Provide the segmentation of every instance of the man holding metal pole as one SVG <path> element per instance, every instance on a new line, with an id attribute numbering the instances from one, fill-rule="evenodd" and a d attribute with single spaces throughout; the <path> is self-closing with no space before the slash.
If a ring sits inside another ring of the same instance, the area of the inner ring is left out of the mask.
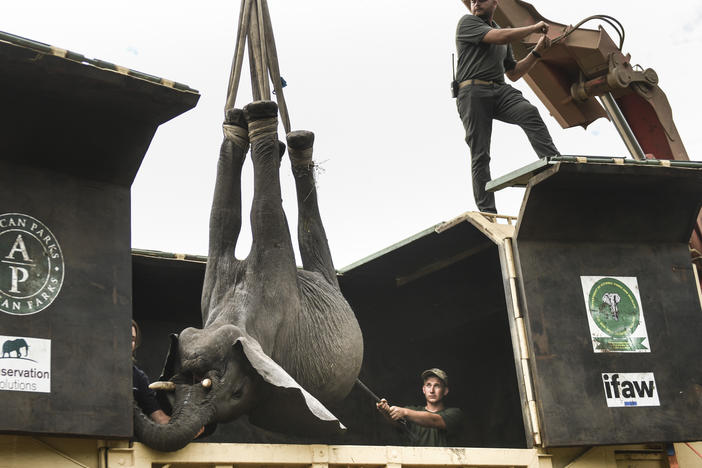
<path id="1" fill-rule="evenodd" d="M 458 408 L 449 408 L 445 406 L 444 398 L 449 392 L 447 373 L 437 367 L 423 371 L 421 375 L 423 382 L 422 391 L 426 401 L 424 406 L 412 406 L 406 407 L 390 406 L 385 398 L 376 403 L 378 410 L 388 419 L 397 422 L 404 421 L 412 443 L 419 446 L 448 446 L 448 437 L 454 435 L 459 432 L 463 421 L 463 412 Z"/>
<path id="2" fill-rule="evenodd" d="M 502 29 L 492 20 L 499 0 L 461 0 L 472 13 L 462 17 L 457 27 L 456 38 L 458 57 L 458 68 L 453 90 L 457 98 L 457 106 L 466 134 L 465 139 L 471 150 L 472 181 L 475 200 L 480 212 L 496 213 L 494 194 L 486 192 L 485 185 L 491 178 L 489 166 L 490 158 L 490 144 L 493 119 L 518 125 L 524 130 L 532 146 L 539 157 L 555 156 L 559 154 L 537 109 L 525 99 L 520 91 L 505 83 L 504 74 L 514 82 L 531 70 L 546 49 L 550 48 L 550 40 L 546 35 L 549 29 L 548 24 L 542 21 L 533 25 L 516 28 Z M 520 40 L 533 33 L 543 33 L 535 48 L 520 61 L 514 59 L 510 42 Z"/>

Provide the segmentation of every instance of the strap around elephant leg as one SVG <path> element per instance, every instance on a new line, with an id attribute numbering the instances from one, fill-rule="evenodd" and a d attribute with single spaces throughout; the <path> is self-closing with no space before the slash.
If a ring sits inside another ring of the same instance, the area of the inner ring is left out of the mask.
<path id="1" fill-rule="evenodd" d="M 247 123 L 248 121 L 249 140 L 252 144 L 260 139 L 272 136 L 277 140 L 278 117 L 278 105 L 273 101 L 256 101 L 245 106 L 243 110 Z"/>
<path id="2" fill-rule="evenodd" d="M 238 147 L 244 151 L 248 151 L 249 145 L 249 139 L 248 130 L 239 126 L 225 123 L 223 125 L 223 131 L 225 138 L 234 143 Z"/>
<path id="3" fill-rule="evenodd" d="M 313 152 L 313 148 L 311 147 L 304 150 L 296 150 L 292 148 L 289 148 L 289 153 L 291 161 L 293 168 L 310 168 L 314 166 L 312 159 Z"/>
<path id="4" fill-rule="evenodd" d="M 273 136 L 277 138 L 278 118 L 268 118 L 249 122 L 248 129 L 250 142 L 253 143 L 262 138 Z"/>

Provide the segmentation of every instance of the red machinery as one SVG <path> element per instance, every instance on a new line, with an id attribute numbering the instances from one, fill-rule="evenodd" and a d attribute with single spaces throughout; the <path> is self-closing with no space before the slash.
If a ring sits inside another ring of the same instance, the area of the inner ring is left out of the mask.
<path id="1" fill-rule="evenodd" d="M 690 160 L 674 123 L 670 106 L 665 94 L 658 85 L 658 76 L 654 70 L 631 66 L 630 55 L 622 52 L 623 29 L 616 19 L 602 15 L 586 19 L 573 28 L 544 18 L 532 5 L 520 0 L 501 0 L 494 18 L 501 27 L 521 27 L 544 21 L 550 25 L 549 35 L 553 46 L 543 53 L 543 57 L 524 78 L 562 127 L 586 126 L 600 117 L 608 117 L 615 125 L 634 159 Z M 690 242 L 693 260 L 702 270 L 702 212 L 700 212 Z M 608 23 L 621 34 L 617 45 L 603 28 L 593 30 L 578 27 L 591 19 L 599 19 Z M 512 44 L 516 59 L 524 57 L 539 39 L 540 34 L 532 34 L 519 43 Z"/>

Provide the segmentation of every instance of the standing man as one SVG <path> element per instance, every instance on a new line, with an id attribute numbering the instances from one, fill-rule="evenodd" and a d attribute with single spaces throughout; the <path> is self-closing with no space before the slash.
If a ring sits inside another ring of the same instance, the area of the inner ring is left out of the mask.
<path id="1" fill-rule="evenodd" d="M 449 391 L 447 374 L 442 370 L 435 367 L 424 371 L 421 375 L 423 382 L 422 391 L 426 401 L 424 406 L 412 406 L 406 407 L 390 406 L 384 398 L 375 405 L 384 416 L 393 421 L 404 420 L 411 438 L 414 445 L 423 446 L 448 446 L 448 436 L 453 436 L 460 431 L 463 420 L 463 412 L 458 408 L 447 408 L 443 400 Z"/>
<path id="2" fill-rule="evenodd" d="M 490 159 L 490 145 L 493 119 L 519 125 L 525 132 L 538 157 L 554 156 L 559 154 L 537 109 L 525 99 L 520 91 L 505 83 L 504 74 L 514 82 L 528 72 L 541 57 L 542 53 L 550 47 L 550 40 L 546 35 L 549 26 L 543 21 L 529 26 L 501 30 L 492 19 L 499 0 L 461 0 L 472 13 L 462 17 L 457 27 L 456 38 L 458 57 L 458 67 L 456 79 L 459 83 L 457 106 L 466 134 L 465 139 L 471 150 L 472 185 L 477 206 L 480 212 L 497 213 L 494 194 L 486 192 L 485 185 L 491 178 L 489 165 Z M 514 59 L 510 42 L 520 40 L 533 33 L 543 33 L 535 48 L 524 58 L 518 62 Z"/>

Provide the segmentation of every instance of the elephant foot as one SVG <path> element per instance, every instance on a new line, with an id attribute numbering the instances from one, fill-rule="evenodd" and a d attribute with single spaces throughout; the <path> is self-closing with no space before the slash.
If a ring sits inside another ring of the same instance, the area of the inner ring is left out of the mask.
<path id="1" fill-rule="evenodd" d="M 248 123 L 249 139 L 252 143 L 261 138 L 277 134 L 278 122 L 278 105 L 273 101 L 256 101 L 244 107 L 244 111 L 245 117 Z"/>
<path id="2" fill-rule="evenodd" d="M 243 110 L 234 108 L 235 109 L 228 109 L 225 113 L 225 120 L 223 124 L 223 130 L 225 138 L 232 142 L 240 148 L 247 152 L 249 144 L 248 125 Z"/>
<path id="3" fill-rule="evenodd" d="M 314 138 L 314 133 L 302 130 L 290 132 L 287 136 L 287 140 L 291 161 L 293 168 L 309 168 L 313 166 L 312 158 Z"/>
<path id="4" fill-rule="evenodd" d="M 244 111 L 245 117 L 249 124 L 253 121 L 269 118 L 276 118 L 278 114 L 278 107 L 276 101 L 265 101 L 256 101 L 249 104 L 244 107 Z"/>

